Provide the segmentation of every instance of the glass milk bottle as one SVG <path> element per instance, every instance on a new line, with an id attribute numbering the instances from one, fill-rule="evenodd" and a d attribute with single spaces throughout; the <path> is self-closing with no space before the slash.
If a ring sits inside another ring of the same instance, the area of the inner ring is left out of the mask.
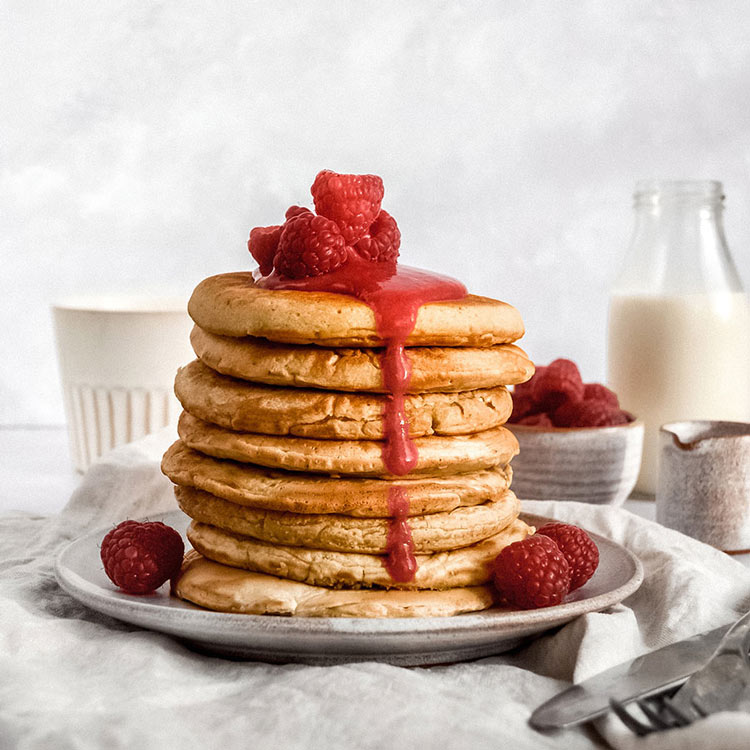
<path id="1" fill-rule="evenodd" d="M 636 490 L 650 495 L 656 491 L 658 429 L 663 423 L 691 419 L 750 421 L 750 317 L 747 300 L 725 240 L 722 222 L 723 194 L 720 181 L 659 181 L 639 181 L 634 195 L 635 225 L 624 268 L 612 292 L 609 314 L 608 381 L 620 398 L 621 406 L 645 422 L 643 463 Z"/>

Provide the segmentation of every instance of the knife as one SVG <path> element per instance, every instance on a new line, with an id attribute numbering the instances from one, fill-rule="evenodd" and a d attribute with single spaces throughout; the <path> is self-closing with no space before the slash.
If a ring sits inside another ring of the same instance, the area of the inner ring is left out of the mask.
<path id="1" fill-rule="evenodd" d="M 729 623 L 718 628 L 669 645 L 613 667 L 569 688 L 546 702 L 535 710 L 528 721 L 536 729 L 554 729 L 570 727 L 593 719 L 606 713 L 610 708 L 610 698 L 623 703 L 678 686 L 706 664 L 733 623 Z"/>

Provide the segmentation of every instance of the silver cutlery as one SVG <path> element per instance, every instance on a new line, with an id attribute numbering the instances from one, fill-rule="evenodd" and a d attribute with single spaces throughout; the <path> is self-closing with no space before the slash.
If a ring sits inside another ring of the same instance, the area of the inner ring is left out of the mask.
<path id="1" fill-rule="evenodd" d="M 631 701 L 610 700 L 611 708 L 629 729 L 639 735 L 684 726 L 713 713 L 728 710 L 750 710 L 750 611 L 728 630 L 706 665 L 691 675 L 682 686 L 661 692 L 649 697 L 637 697 Z M 638 719 L 628 707 L 634 703 L 638 708 L 642 717 Z"/>
<path id="2" fill-rule="evenodd" d="M 669 645 L 613 667 L 563 691 L 537 708 L 529 719 L 531 726 L 538 729 L 556 729 L 574 726 L 591 720 L 608 712 L 611 707 L 610 700 L 626 705 L 636 700 L 671 690 L 683 684 L 689 676 L 705 665 L 731 627 L 729 623 L 718 628 Z"/>

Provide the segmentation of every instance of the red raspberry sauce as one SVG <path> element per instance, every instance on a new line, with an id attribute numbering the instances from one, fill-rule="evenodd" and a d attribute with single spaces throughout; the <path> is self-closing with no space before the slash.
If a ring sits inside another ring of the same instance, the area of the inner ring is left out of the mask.
<path id="1" fill-rule="evenodd" d="M 405 349 L 405 342 L 414 327 L 419 307 L 429 302 L 461 299 L 466 296 L 465 286 L 454 279 L 412 267 L 366 261 L 352 253 L 347 263 L 329 274 L 301 279 L 287 279 L 274 273 L 257 281 L 258 285 L 264 288 L 338 293 L 355 297 L 368 305 L 374 311 L 378 334 L 386 345 L 381 360 L 383 383 L 388 393 L 383 417 L 384 439 L 382 454 L 388 472 L 400 476 L 408 474 L 417 464 L 417 447 L 409 436 L 409 425 L 405 414 L 404 399 L 411 377 L 411 364 Z M 413 540 L 408 522 L 409 500 L 405 488 L 393 485 L 389 490 L 388 505 L 391 518 L 387 541 L 387 554 L 384 565 L 393 581 L 404 583 L 413 580 L 417 569 Z"/>

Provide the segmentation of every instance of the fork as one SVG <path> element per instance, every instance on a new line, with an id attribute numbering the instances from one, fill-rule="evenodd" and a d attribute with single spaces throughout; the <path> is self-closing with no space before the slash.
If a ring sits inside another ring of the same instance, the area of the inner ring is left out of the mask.
<path id="1" fill-rule="evenodd" d="M 712 713 L 724 710 L 750 710 L 750 611 L 731 627 L 706 665 L 687 679 L 682 685 L 625 703 L 611 700 L 610 704 L 613 711 L 631 731 L 640 736 L 656 731 L 685 726 Z M 635 702 L 648 724 L 637 718 L 625 707 Z"/>
<path id="2" fill-rule="evenodd" d="M 668 690 L 626 703 L 610 699 L 610 705 L 613 711 L 627 728 L 639 736 L 644 736 L 653 732 L 687 726 L 696 719 L 708 715 L 696 701 L 691 704 L 692 712 L 689 714 L 675 705 L 671 699 L 683 687 L 679 685 Z M 646 721 L 635 717 L 628 708 L 633 703 L 639 708 Z"/>

